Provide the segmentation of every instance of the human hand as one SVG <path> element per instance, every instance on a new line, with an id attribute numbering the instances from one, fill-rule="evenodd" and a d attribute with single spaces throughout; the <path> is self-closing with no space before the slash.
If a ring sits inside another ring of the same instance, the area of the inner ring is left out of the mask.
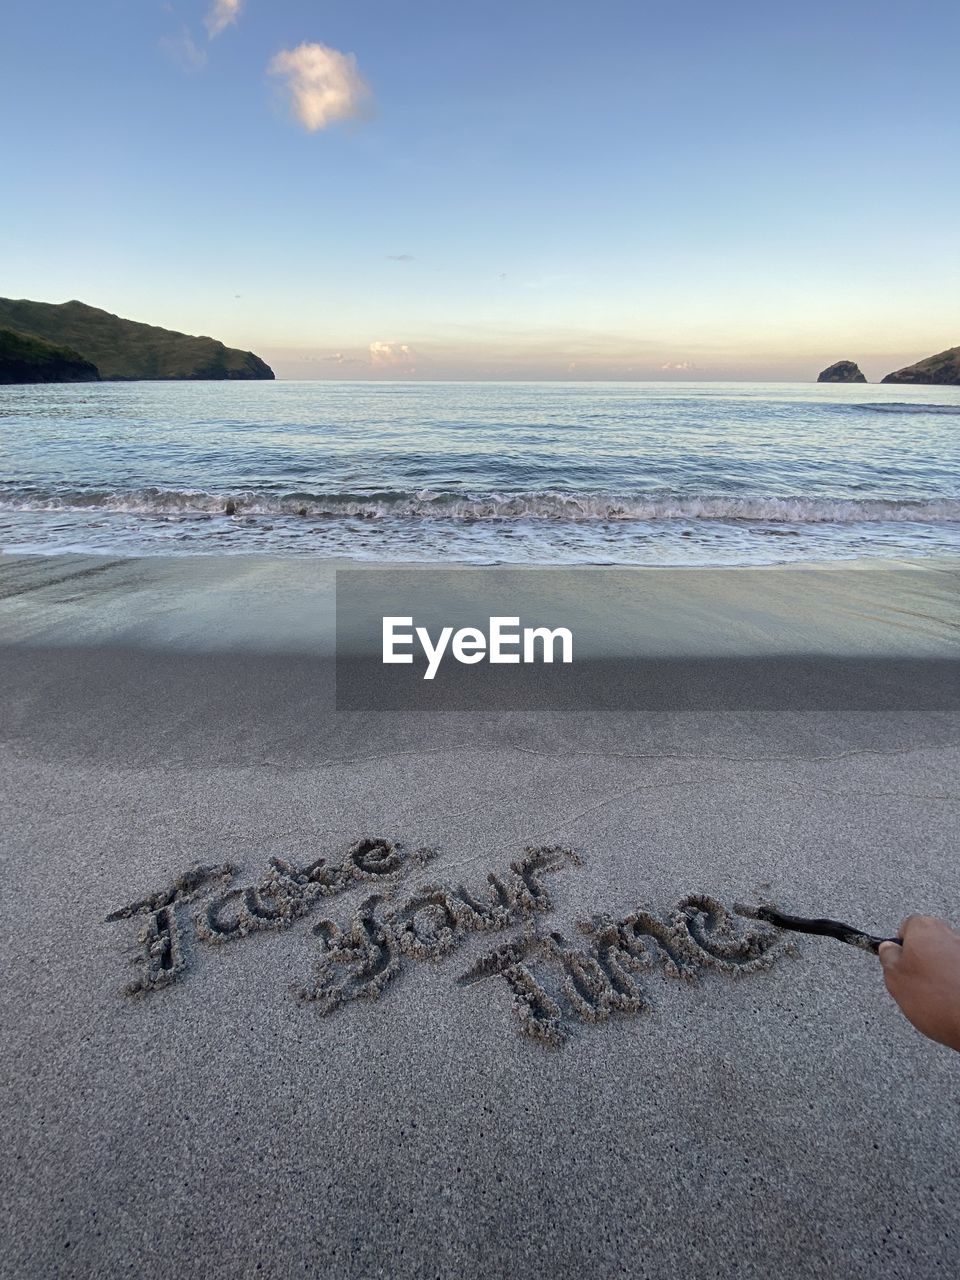
<path id="1" fill-rule="evenodd" d="M 914 1027 L 929 1038 L 960 1051 L 960 936 L 943 921 L 933 917 L 914 915 L 904 920 L 898 933 L 903 943 L 883 942 L 878 950 L 887 989 Z"/>

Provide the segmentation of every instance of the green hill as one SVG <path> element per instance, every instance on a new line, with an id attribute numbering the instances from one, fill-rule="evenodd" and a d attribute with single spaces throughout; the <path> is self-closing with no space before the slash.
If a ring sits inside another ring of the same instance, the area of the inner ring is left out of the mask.
<path id="1" fill-rule="evenodd" d="M 269 366 L 252 353 L 228 348 L 210 337 L 195 337 L 124 319 L 78 301 L 56 304 L 0 298 L 0 325 L 69 349 L 96 365 L 104 380 L 177 380 L 271 379 L 275 376 Z"/>
<path id="2" fill-rule="evenodd" d="M 0 331 L 0 384 L 94 381 L 101 379 L 97 367 L 67 347 L 59 346 L 3 327 Z"/>
<path id="3" fill-rule="evenodd" d="M 924 359 L 913 365 L 887 375 L 881 380 L 885 383 L 940 385 L 960 385 L 960 345 Z"/>

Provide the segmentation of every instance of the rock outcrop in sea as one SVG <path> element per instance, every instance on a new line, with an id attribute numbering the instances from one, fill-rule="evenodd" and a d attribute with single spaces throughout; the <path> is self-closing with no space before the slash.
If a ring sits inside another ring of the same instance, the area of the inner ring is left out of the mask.
<path id="1" fill-rule="evenodd" d="M 857 364 L 853 361 L 841 360 L 824 369 L 819 375 L 817 381 L 821 383 L 863 383 L 867 381 Z"/>
<path id="2" fill-rule="evenodd" d="M 960 345 L 946 350 L 885 376 L 881 382 L 886 383 L 940 385 L 960 385 Z"/>

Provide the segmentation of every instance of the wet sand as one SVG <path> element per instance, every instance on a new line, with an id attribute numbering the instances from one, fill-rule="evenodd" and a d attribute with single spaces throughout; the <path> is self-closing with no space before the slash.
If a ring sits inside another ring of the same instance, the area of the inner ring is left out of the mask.
<path id="1" fill-rule="evenodd" d="M 4 1275 L 646 1276 L 939 1276 L 958 1270 L 957 1057 L 916 1035 L 886 997 L 874 958 L 826 940 L 800 940 L 798 955 L 738 950 L 703 901 L 767 900 L 888 933 L 910 909 L 958 915 L 957 567 L 865 577 L 833 599 L 831 573 L 716 592 L 716 578 L 637 570 L 650 653 L 691 660 L 778 660 L 780 682 L 810 680 L 809 665 L 844 658 L 896 692 L 837 711 L 798 697 L 766 710 L 747 695 L 759 668 L 737 668 L 745 698 L 618 710 L 335 711 L 331 566 L 248 557 L 156 561 L 0 557 L 0 824 L 5 872 L 2 1018 Z M 944 696 L 905 697 L 936 668 Z M 197 862 L 213 869 L 206 880 L 176 879 Z"/>

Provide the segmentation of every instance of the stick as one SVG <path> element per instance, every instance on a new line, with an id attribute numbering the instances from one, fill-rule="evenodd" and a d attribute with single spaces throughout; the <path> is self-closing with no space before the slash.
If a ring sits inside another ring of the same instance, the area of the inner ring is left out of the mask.
<path id="1" fill-rule="evenodd" d="M 771 907 L 751 906 L 735 902 L 733 910 L 736 914 L 768 923 L 780 929 L 789 930 L 830 937 L 874 954 L 878 954 L 880 944 L 887 941 L 900 944 L 902 940 L 896 937 L 885 938 L 872 935 L 845 923 L 825 918 L 806 918 L 785 914 Z"/>

